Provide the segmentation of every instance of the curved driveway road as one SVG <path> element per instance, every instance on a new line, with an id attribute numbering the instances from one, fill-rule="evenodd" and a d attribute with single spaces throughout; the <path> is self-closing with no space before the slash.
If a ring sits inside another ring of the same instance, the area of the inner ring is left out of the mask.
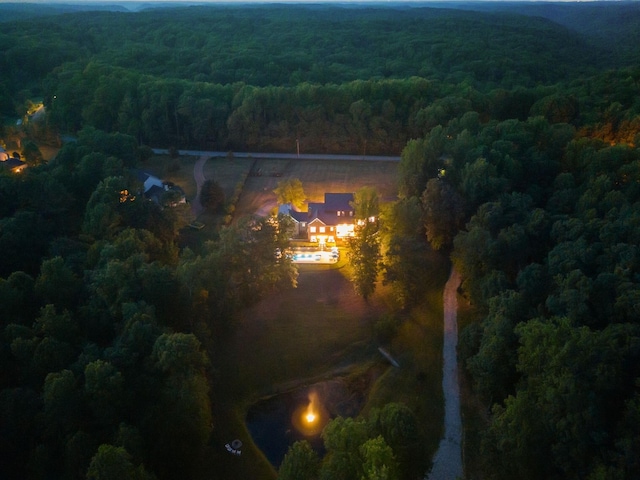
<path id="1" fill-rule="evenodd" d="M 463 472 L 461 446 L 462 428 L 460 409 L 460 403 L 457 362 L 457 289 L 460 283 L 460 275 L 452 268 L 451 274 L 445 286 L 443 297 L 444 309 L 443 375 L 443 388 L 445 407 L 444 430 L 444 436 L 434 457 L 431 472 L 424 478 L 428 480 L 454 480 L 462 477 Z"/>

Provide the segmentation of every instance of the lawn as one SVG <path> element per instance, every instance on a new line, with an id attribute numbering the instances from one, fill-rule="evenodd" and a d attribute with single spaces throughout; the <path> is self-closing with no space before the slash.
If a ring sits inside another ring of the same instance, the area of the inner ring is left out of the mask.
<path id="1" fill-rule="evenodd" d="M 448 264 L 444 258 L 434 254 L 431 259 L 431 270 L 425 273 L 426 302 L 406 314 L 406 319 L 389 349 L 401 364 L 400 368 L 390 367 L 377 350 L 379 345 L 373 334 L 373 323 L 395 303 L 391 289 L 380 285 L 373 297 L 366 302 L 356 295 L 346 276 L 348 269 L 343 256 L 337 266 L 301 266 L 298 287 L 267 298 L 243 313 L 234 331 L 211 352 L 213 364 L 220 365 L 213 380 L 215 418 L 223 420 L 216 425 L 212 443 L 217 471 L 224 472 L 221 478 L 236 479 L 274 479 L 276 471 L 253 444 L 244 424 L 244 415 L 249 406 L 260 399 L 324 379 L 361 371 L 374 364 L 387 367 L 372 388 L 365 411 L 392 401 L 404 402 L 415 410 L 426 432 L 425 458 L 430 458 L 437 448 L 442 430 L 443 404 L 441 386 L 442 350 L 442 289 L 448 274 Z M 240 438 L 246 447 L 241 459 L 216 448 L 235 438 Z"/>
<path id="2" fill-rule="evenodd" d="M 236 215 L 259 212 L 266 214 L 276 206 L 276 195 L 272 192 L 283 178 L 296 178 L 301 181 L 308 202 L 324 202 L 324 192 L 345 193 L 354 192 L 364 186 L 374 186 L 378 191 L 380 198 L 384 201 L 396 200 L 397 190 L 397 162 L 342 161 L 332 160 L 291 160 L 261 159 L 256 161 L 253 171 L 261 175 L 248 177 L 236 211 Z"/>

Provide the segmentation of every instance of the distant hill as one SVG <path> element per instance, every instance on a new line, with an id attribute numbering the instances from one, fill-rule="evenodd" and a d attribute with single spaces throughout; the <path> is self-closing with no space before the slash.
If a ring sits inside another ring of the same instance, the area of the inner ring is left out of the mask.
<path id="1" fill-rule="evenodd" d="M 0 22 L 10 22 L 26 20 L 30 18 L 41 17 L 86 11 L 129 11 L 125 6 L 112 4 L 96 4 L 90 3 L 74 4 L 52 3 L 0 3 Z"/>
<path id="2" fill-rule="evenodd" d="M 472 2 L 439 2 L 435 4 L 441 7 L 488 12 L 496 11 L 517 13 L 525 16 L 546 18 L 558 24 L 566 27 L 590 39 L 600 47 L 604 47 L 609 54 L 616 54 L 628 59 L 629 50 L 635 50 L 640 43 L 640 1 L 606 1 L 584 2 L 510 1 L 503 2 L 481 1 Z"/>

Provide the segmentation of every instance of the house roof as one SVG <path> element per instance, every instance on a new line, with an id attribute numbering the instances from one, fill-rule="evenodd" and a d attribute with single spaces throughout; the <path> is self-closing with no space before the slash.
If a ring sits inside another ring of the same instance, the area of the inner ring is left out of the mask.
<path id="1" fill-rule="evenodd" d="M 325 193 L 325 203 L 308 203 L 308 218 L 310 222 L 317 219 L 326 225 L 336 225 L 344 223 L 353 223 L 353 216 L 345 213 L 355 211 L 349 202 L 353 201 L 353 193 Z M 343 212 L 339 217 L 338 212 Z"/>
<path id="2" fill-rule="evenodd" d="M 22 167 L 26 166 L 26 162 L 23 161 L 13 157 L 8 157 L 7 159 L 2 162 L 2 164 L 11 169 L 21 168 Z"/>
<path id="3" fill-rule="evenodd" d="M 353 211 L 353 207 L 349 204 L 355 199 L 353 193 L 325 193 L 324 210 L 327 211 Z"/>
<path id="4" fill-rule="evenodd" d="M 161 198 L 165 191 L 165 189 L 159 186 L 155 185 L 153 185 L 143 193 L 148 198 L 153 198 L 155 197 L 159 199 Z"/>
<path id="5" fill-rule="evenodd" d="M 350 203 L 354 198 L 353 193 L 324 193 L 324 203 L 316 202 L 308 203 L 308 212 L 297 212 L 292 209 L 289 204 L 279 206 L 279 213 L 284 213 L 289 215 L 295 220 L 299 222 L 307 222 L 311 223 L 317 220 L 319 222 L 329 226 L 347 223 L 353 223 L 354 219 L 353 215 L 346 212 L 353 212 L 354 210 Z M 341 211 L 341 215 L 337 214 Z"/>
<path id="6" fill-rule="evenodd" d="M 299 212 L 291 210 L 289 214 L 293 219 L 299 222 L 305 222 L 309 220 L 308 216 L 308 212 Z"/>

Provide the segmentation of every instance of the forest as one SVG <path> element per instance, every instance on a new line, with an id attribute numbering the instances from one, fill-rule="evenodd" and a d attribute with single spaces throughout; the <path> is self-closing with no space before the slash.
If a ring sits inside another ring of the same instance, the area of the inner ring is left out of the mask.
<path id="1" fill-rule="evenodd" d="M 303 153 L 402 154 L 398 200 L 384 209 L 379 282 L 391 284 L 406 306 L 419 300 L 422 257 L 431 249 L 447 257 L 463 277 L 460 291 L 476 319 L 460 332 L 459 357 L 477 409 L 474 431 L 467 431 L 465 475 L 470 479 L 627 479 L 640 477 L 640 111 L 640 5 L 633 3 L 597 4 L 514 7 L 491 4 L 473 10 L 417 7 L 271 6 L 163 8 L 137 12 L 83 10 L 0 22 L 0 147 L 20 154 L 30 166 L 22 174 L 0 171 L 0 329 L 0 470 L 6 478 L 209 478 L 216 473 L 207 439 L 216 423 L 210 402 L 216 370 L 207 353 L 241 310 L 273 290 L 295 286 L 296 272 L 290 261 L 274 258 L 273 251 L 289 248 L 286 220 L 238 219 L 199 249 L 183 248 L 179 213 L 144 200 L 131 170 L 146 162 L 153 147 L 294 153 L 297 140 Z M 385 419 L 411 415 L 394 405 L 365 421 L 346 420 L 326 434 L 336 451 L 346 446 L 343 435 L 356 432 L 373 458 L 388 458 L 393 470 L 350 466 L 344 479 L 412 478 L 392 443 Z M 331 478 L 346 457 L 330 456 L 323 471 L 312 453 L 299 444 L 282 467 L 281 478 Z M 41 99 L 47 112 L 44 126 L 25 114 Z M 37 146 L 49 144 L 61 148 L 55 158 L 44 163 Z"/>

